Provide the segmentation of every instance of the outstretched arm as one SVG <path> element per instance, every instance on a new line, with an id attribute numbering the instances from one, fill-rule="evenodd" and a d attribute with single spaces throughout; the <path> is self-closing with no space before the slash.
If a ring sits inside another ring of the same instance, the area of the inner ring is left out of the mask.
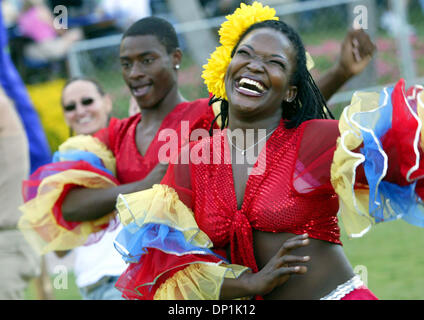
<path id="1" fill-rule="evenodd" d="M 347 34 L 342 44 L 340 56 L 336 64 L 327 72 L 317 80 L 317 85 L 324 97 L 327 101 L 350 79 L 364 70 L 371 60 L 376 49 L 375 45 L 371 40 L 368 34 L 364 30 L 360 29 L 358 30 L 350 30 Z"/>

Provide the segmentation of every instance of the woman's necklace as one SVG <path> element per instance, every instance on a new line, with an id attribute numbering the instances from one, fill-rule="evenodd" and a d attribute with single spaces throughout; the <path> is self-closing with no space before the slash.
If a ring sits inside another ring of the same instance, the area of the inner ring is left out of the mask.
<path id="1" fill-rule="evenodd" d="M 228 134 L 229 130 L 227 130 L 227 137 L 230 144 L 233 147 L 238 151 L 244 156 L 245 156 L 247 151 L 252 148 L 254 147 L 262 141 L 270 136 L 276 129 L 275 127 L 272 131 L 265 136 L 260 139 L 255 143 L 247 148 L 243 149 L 242 149 L 238 147 L 234 144 L 233 144 L 231 139 Z"/>

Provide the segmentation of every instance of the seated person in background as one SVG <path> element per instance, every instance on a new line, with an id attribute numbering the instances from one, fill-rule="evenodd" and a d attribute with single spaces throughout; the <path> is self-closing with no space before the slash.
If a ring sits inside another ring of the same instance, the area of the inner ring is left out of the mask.
<path id="1" fill-rule="evenodd" d="M 54 21 L 54 17 L 52 13 L 45 4 L 43 0 L 25 0 L 23 4 L 23 9 L 21 14 L 18 19 L 18 27 L 23 36 L 30 38 L 33 42 L 26 47 L 24 55 L 33 60 L 46 62 L 60 60 L 64 58 L 73 44 L 83 38 L 81 30 L 77 29 L 69 30 L 55 28 Z"/>

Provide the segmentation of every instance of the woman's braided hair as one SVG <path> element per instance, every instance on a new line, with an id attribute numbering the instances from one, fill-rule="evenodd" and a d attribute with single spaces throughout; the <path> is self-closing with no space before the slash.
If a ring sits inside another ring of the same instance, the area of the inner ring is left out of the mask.
<path id="1" fill-rule="evenodd" d="M 254 30 L 262 28 L 270 28 L 281 32 L 290 40 L 296 51 L 296 67 L 291 79 L 291 85 L 297 86 L 297 94 L 295 99 L 291 102 L 282 101 L 282 118 L 288 120 L 284 123 L 286 128 L 293 128 L 297 127 L 304 121 L 312 119 L 325 119 L 329 117 L 335 119 L 328 107 L 325 100 L 308 70 L 305 49 L 301 39 L 297 32 L 291 27 L 282 21 L 278 20 L 267 20 L 252 25 L 246 30 L 240 38 L 237 44 L 233 49 L 231 57 L 233 57 L 238 46 L 245 36 Z M 220 115 L 222 120 L 222 129 L 228 125 L 228 101 L 224 99 L 218 99 L 213 96 L 210 101 L 210 105 L 221 100 L 221 111 Z"/>

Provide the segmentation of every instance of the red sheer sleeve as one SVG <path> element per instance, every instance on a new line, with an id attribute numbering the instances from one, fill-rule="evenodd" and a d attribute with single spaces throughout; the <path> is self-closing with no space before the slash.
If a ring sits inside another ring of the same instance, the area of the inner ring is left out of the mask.
<path id="1" fill-rule="evenodd" d="M 177 193 L 179 198 L 188 208 L 192 209 L 192 194 L 191 181 L 190 164 L 184 159 L 189 159 L 190 148 L 190 144 L 186 144 L 186 145 L 182 147 L 178 157 L 168 165 L 168 169 L 161 183 L 170 187 L 174 189 Z"/>
<path id="2" fill-rule="evenodd" d="M 333 157 L 336 146 L 336 142 L 339 135 L 338 125 L 338 121 L 332 120 L 311 120 L 302 124 L 303 128 L 302 137 L 299 141 L 298 154 L 293 174 L 293 185 L 295 190 L 299 193 L 309 193 L 334 192 L 331 183 L 330 171 Z"/>

